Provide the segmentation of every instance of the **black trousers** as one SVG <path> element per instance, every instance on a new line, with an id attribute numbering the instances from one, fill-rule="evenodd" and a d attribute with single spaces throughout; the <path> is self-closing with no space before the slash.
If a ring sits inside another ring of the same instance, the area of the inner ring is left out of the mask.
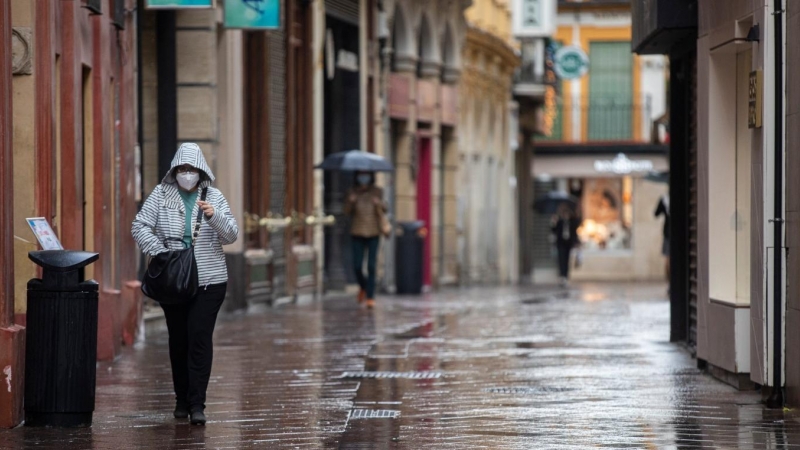
<path id="1" fill-rule="evenodd" d="M 364 238 L 365 237 L 352 236 L 353 260 L 355 274 L 360 288 L 365 291 L 368 299 L 374 299 L 376 285 L 377 259 L 378 248 L 380 241 L 380 237 Z M 367 253 L 367 277 L 363 272 L 363 265 L 365 250 Z"/>
<path id="2" fill-rule="evenodd" d="M 198 295 L 188 303 L 181 305 L 162 305 L 167 323 L 169 338 L 169 349 L 173 381 L 177 403 L 190 407 L 190 411 L 204 410 L 213 357 L 213 348 L 212 337 L 217 316 L 226 294 L 227 282 L 200 288 Z"/>
<path id="3" fill-rule="evenodd" d="M 557 245 L 558 261 L 559 269 L 559 273 L 562 278 L 568 278 L 569 272 L 570 253 L 571 253 L 573 247 L 571 243 L 567 242 L 558 242 Z"/>

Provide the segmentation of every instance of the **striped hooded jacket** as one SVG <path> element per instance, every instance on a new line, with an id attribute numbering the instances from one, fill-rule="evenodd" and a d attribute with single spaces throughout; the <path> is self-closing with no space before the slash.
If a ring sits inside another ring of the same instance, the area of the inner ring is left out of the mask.
<path id="1" fill-rule="evenodd" d="M 215 212 L 211 218 L 203 217 L 199 234 L 195 241 L 195 256 L 198 268 L 199 286 L 224 283 L 228 280 L 227 267 L 222 246 L 235 242 L 238 236 L 238 226 L 226 200 L 219 190 L 211 186 L 215 179 L 198 145 L 193 143 L 184 143 L 179 148 L 171 164 L 169 172 L 146 200 L 132 225 L 132 234 L 143 253 L 152 256 L 169 250 L 179 250 L 183 248 L 182 238 L 184 233 L 186 211 L 174 173 L 176 167 L 188 164 L 200 170 L 199 192 L 208 187 L 206 199 L 213 207 Z M 195 227 L 199 205 L 195 204 L 191 213 L 193 218 L 192 223 Z"/>

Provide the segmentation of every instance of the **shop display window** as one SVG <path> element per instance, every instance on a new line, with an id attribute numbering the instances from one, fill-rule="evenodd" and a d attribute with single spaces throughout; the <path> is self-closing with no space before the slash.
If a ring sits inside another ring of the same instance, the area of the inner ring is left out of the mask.
<path id="1" fill-rule="evenodd" d="M 578 232 L 583 248 L 590 251 L 601 251 L 630 250 L 632 246 L 632 230 L 633 214 L 632 199 L 633 181 L 631 177 L 619 177 L 615 178 L 592 178 L 570 181 L 570 192 L 580 200 L 579 207 L 582 220 Z"/>

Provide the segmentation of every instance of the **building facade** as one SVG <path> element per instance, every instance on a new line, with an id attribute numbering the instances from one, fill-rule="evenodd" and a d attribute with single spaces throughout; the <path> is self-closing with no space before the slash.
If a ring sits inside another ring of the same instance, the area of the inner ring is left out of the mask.
<path id="1" fill-rule="evenodd" d="M 371 116 L 375 124 L 376 151 L 394 162 L 396 170 L 385 182 L 392 218 L 397 222 L 422 220 L 425 228 L 423 283 L 429 287 L 455 283 L 457 279 L 456 226 L 456 185 L 460 125 L 458 115 L 459 82 L 462 71 L 462 46 L 467 34 L 463 11 L 469 4 L 463 1 L 436 1 L 399 0 L 382 4 L 386 20 L 386 37 L 392 58 L 377 67 L 384 75 L 382 88 L 385 92 Z M 394 282 L 393 245 L 389 241 L 385 246 L 385 286 L 391 291 Z"/>
<path id="2" fill-rule="evenodd" d="M 577 198 L 582 222 L 578 232 L 581 242 L 582 264 L 573 270 L 571 277 L 576 280 L 652 280 L 665 278 L 665 261 L 662 255 L 662 223 L 653 216 L 659 201 L 667 192 L 667 184 L 648 180 L 647 174 L 668 171 L 666 132 L 658 128 L 657 120 L 666 114 L 666 75 L 669 67 L 662 56 L 631 56 L 631 19 L 630 2 L 600 1 L 559 1 L 557 29 L 548 46 L 548 69 L 555 73 L 556 98 L 544 106 L 544 133 L 535 136 L 534 189 L 536 197 L 554 190 L 570 194 Z M 550 238 L 550 216 L 538 215 L 534 216 L 533 257 L 535 282 L 552 282 L 557 271 Z"/>
<path id="3" fill-rule="evenodd" d="M 37 2 L 12 0 L 0 6 L 0 29 L 3 45 L 0 84 L 3 89 L 2 118 L 2 177 L 7 198 L 3 203 L 4 244 L 0 263 L 3 267 L 3 292 L 0 298 L 4 314 L 0 329 L 0 355 L 11 389 L 0 394 L 0 426 L 14 426 L 21 420 L 24 342 L 23 328 L 26 321 L 26 283 L 40 273 L 27 254 L 39 247 L 25 219 L 39 216 L 48 220 L 65 248 L 101 253 L 100 260 L 86 269 L 85 276 L 99 282 L 98 359 L 116 358 L 123 342 L 132 343 L 137 332 L 141 298 L 135 262 L 131 256 L 137 252 L 127 225 L 135 216 L 137 126 L 135 1 L 120 0 Z"/>
<path id="4" fill-rule="evenodd" d="M 319 216 L 319 196 L 315 188 L 314 159 L 314 72 L 312 65 L 315 5 L 298 1 L 283 3 L 280 19 L 283 26 L 276 29 L 235 28 L 226 26 L 223 5 L 208 9 L 144 10 L 142 24 L 142 47 L 141 98 L 144 117 L 142 132 L 143 197 L 147 195 L 167 172 L 172 156 L 181 142 L 195 142 L 200 145 L 240 225 L 240 240 L 224 249 L 230 276 L 227 310 L 241 309 L 318 290 L 320 241 L 311 218 Z"/>
<path id="5" fill-rule="evenodd" d="M 672 130 L 673 194 L 693 219 L 673 218 L 674 229 L 684 230 L 681 238 L 673 242 L 679 258 L 698 269 L 672 276 L 672 300 L 673 339 L 696 345 L 696 357 L 716 377 L 743 390 L 760 385 L 767 404 L 774 407 L 800 404 L 800 370 L 798 366 L 798 303 L 800 296 L 795 279 L 800 266 L 793 247 L 797 245 L 798 223 L 795 216 L 799 205 L 794 171 L 797 167 L 797 100 L 800 63 L 796 34 L 800 28 L 800 7 L 792 2 L 723 2 L 703 0 L 672 3 L 653 1 L 639 12 L 641 34 L 636 45 L 637 51 L 673 53 L 673 85 L 680 88 L 672 92 L 671 119 Z M 696 53 L 685 47 L 687 37 L 695 44 Z M 660 17 L 648 16 L 648 12 L 659 11 Z M 680 115 L 696 119 L 679 121 Z M 678 22 L 665 18 L 684 18 Z"/>
<path id="6" fill-rule="evenodd" d="M 456 220 L 458 235 L 458 253 L 459 281 L 462 285 L 481 283 L 516 283 L 519 275 L 518 217 L 516 184 L 517 106 L 512 100 L 514 76 L 520 61 L 511 29 L 511 5 L 507 2 L 476 0 L 466 12 L 468 27 L 462 57 L 463 71 L 459 91 L 460 114 L 458 152 L 458 178 L 456 184 Z"/>

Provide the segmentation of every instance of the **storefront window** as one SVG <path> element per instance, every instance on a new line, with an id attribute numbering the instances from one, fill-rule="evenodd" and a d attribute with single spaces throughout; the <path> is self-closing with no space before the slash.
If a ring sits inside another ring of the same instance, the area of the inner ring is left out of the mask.
<path id="1" fill-rule="evenodd" d="M 630 250 L 632 239 L 632 224 L 633 218 L 632 195 L 633 181 L 631 177 L 622 177 L 618 178 L 593 178 L 581 180 L 572 180 L 570 186 L 572 193 L 580 199 L 580 208 L 582 212 L 582 223 L 578 231 L 583 248 L 587 250 Z"/>

